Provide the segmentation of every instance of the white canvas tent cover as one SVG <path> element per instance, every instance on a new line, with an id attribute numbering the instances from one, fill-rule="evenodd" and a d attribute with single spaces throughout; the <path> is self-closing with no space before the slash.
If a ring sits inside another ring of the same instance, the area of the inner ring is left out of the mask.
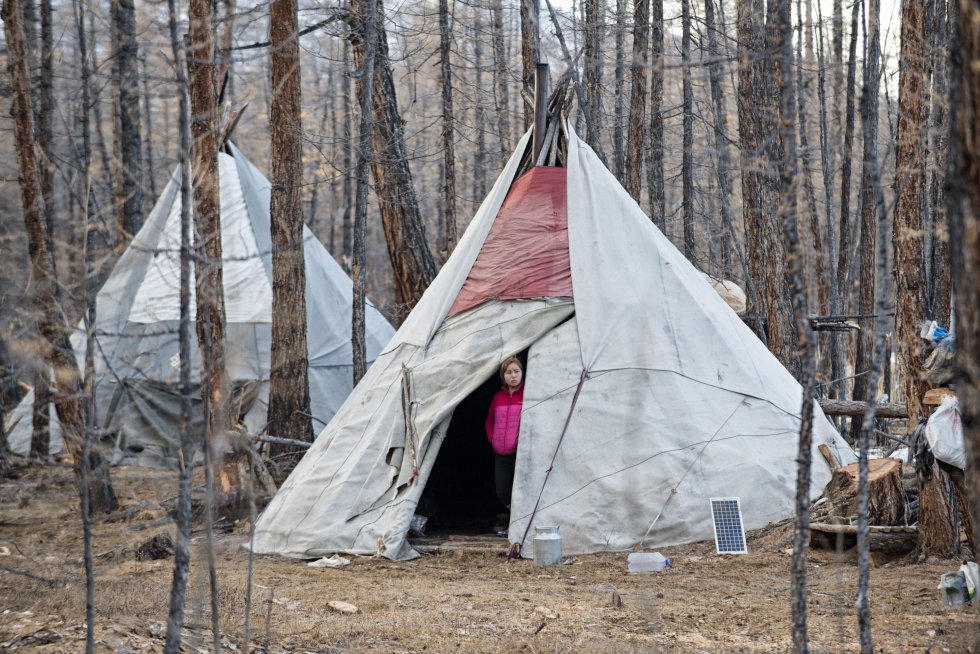
<path id="1" fill-rule="evenodd" d="M 112 434 L 113 462 L 168 467 L 176 465 L 180 424 L 178 383 L 179 343 L 180 172 L 178 167 L 143 226 L 118 261 L 97 296 L 94 350 L 98 424 Z M 270 371 L 272 278 L 270 205 L 271 183 L 229 142 L 226 152 L 219 153 L 219 172 L 222 250 L 226 320 L 226 363 L 235 391 L 235 403 L 251 433 L 265 426 Z M 310 230 L 304 227 L 309 375 L 311 410 L 317 432 L 330 420 L 352 389 L 351 311 L 353 283 Z M 33 393 L 29 393 L 9 416 L 8 425 L 18 421 L 10 436 L 11 451 L 26 455 L 30 448 Z M 395 332 L 382 315 L 369 303 L 366 318 L 367 357 L 372 361 Z M 79 365 L 84 369 L 85 333 L 81 324 L 71 338 Z M 192 374 L 196 385 L 200 371 L 200 354 L 192 334 Z M 52 429 L 51 452 L 60 451 L 62 444 L 56 422 Z M 196 406 L 195 427 L 198 434 L 204 433 L 200 406 Z M 191 305 L 194 312 L 193 283 Z"/>
<path id="2" fill-rule="evenodd" d="M 670 545 L 712 537 L 710 496 L 739 496 L 749 530 L 793 514 L 802 388 L 634 202 L 587 145 L 568 128 L 567 235 L 573 296 L 487 301 L 449 317 L 450 310 L 473 269 L 512 184 L 530 136 L 526 134 L 449 259 L 411 314 L 256 522 L 255 551 L 312 558 L 333 552 L 376 553 L 398 560 L 417 555 L 405 537 L 456 406 L 494 372 L 504 358 L 530 347 L 509 527 L 509 540 L 525 544 L 532 525 L 560 525 L 566 554 Z M 826 443 L 844 464 L 853 460 L 853 453 L 814 404 L 813 448 Z M 814 495 L 818 495 L 831 473 L 819 454 L 812 468 Z M 408 409 L 401 400 L 405 382 L 410 389 Z"/>

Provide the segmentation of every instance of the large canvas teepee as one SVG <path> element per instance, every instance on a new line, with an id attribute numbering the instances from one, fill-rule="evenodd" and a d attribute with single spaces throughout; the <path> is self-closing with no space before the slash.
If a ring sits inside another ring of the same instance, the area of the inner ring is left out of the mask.
<path id="1" fill-rule="evenodd" d="M 168 467 L 176 464 L 180 426 L 178 382 L 179 268 L 181 198 L 178 168 L 144 224 L 97 295 L 94 347 L 98 423 L 116 462 Z M 227 338 L 226 351 L 228 372 L 235 388 L 234 408 L 253 434 L 265 425 L 271 346 L 271 270 L 270 183 L 231 143 L 219 156 L 220 203 Z M 352 282 L 310 230 L 304 227 L 310 397 L 315 430 L 327 424 L 352 389 L 351 316 Z M 19 420 L 9 437 L 12 451 L 27 455 L 31 437 L 31 392 L 11 414 L 7 425 Z M 366 318 L 366 338 L 369 361 L 377 355 L 395 331 L 378 311 L 369 305 Z M 82 326 L 71 338 L 80 367 L 84 365 L 85 336 Z M 200 355 L 193 341 L 192 370 L 196 384 L 200 369 Z M 52 429 L 51 451 L 62 448 L 58 428 Z M 195 414 L 195 430 L 203 434 L 203 418 L 199 406 Z"/>
<path id="2" fill-rule="evenodd" d="M 431 508 L 452 501 L 483 473 L 475 465 L 438 493 L 425 487 L 438 477 L 441 453 L 465 443 L 490 451 L 477 421 L 464 430 L 457 427 L 461 411 L 506 357 L 527 349 L 526 383 L 508 534 L 511 542 L 527 544 L 533 525 L 560 525 L 567 554 L 692 542 L 713 536 L 709 497 L 739 497 L 747 529 L 793 515 L 801 387 L 640 209 L 591 150 L 568 127 L 566 167 L 535 167 L 515 180 L 530 137 L 525 136 L 444 267 L 387 347 L 257 521 L 254 548 L 259 552 L 308 557 L 332 552 L 375 553 L 399 560 L 415 555 L 405 536 L 421 501 Z M 853 461 L 853 453 L 815 405 L 814 448 L 826 443 L 842 462 Z M 812 491 L 817 495 L 831 475 L 822 457 L 815 456 Z"/>

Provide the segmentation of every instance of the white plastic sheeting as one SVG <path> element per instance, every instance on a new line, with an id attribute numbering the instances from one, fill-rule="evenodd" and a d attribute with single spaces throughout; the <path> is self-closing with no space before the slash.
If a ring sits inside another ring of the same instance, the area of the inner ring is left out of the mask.
<path id="1" fill-rule="evenodd" d="M 748 528 L 792 515 L 802 388 L 644 214 L 590 150 L 571 133 L 567 179 L 569 245 L 576 321 L 563 323 L 573 308 L 566 302 L 552 307 L 542 301 L 492 301 L 444 319 L 488 235 L 527 143 L 526 135 L 450 258 L 401 329 L 256 523 L 255 551 L 310 558 L 333 552 L 372 553 L 379 550 L 392 559 L 413 556 L 405 536 L 454 408 L 507 357 L 532 344 L 512 504 L 510 540 L 520 542 L 529 524 L 560 524 L 570 553 L 688 542 L 712 536 L 709 496 L 739 496 Z M 410 459 L 401 396 L 402 365 L 408 367 L 414 384 L 416 457 Z M 815 405 L 814 447 L 826 442 L 844 464 L 855 457 Z M 820 456 L 814 458 L 812 493 L 819 494 L 830 473 Z"/>
<path id="2" fill-rule="evenodd" d="M 264 272 L 259 252 L 235 163 L 231 156 L 220 154 L 218 158 L 221 218 L 222 268 L 226 321 L 230 323 L 271 323 L 272 288 L 269 278 Z M 142 281 L 137 289 L 128 320 L 137 323 L 154 323 L 171 320 L 179 321 L 180 277 L 181 200 L 178 194 L 171 205 L 161 236 Z M 192 321 L 197 314 L 192 283 L 190 311 Z"/>
<path id="3" fill-rule="evenodd" d="M 532 343 L 568 317 L 573 310 L 570 301 L 531 301 L 489 302 L 446 321 L 426 349 L 406 344 L 380 355 L 332 421 L 320 435 L 255 524 L 254 551 L 312 559 L 333 552 L 374 554 L 382 542 L 384 556 L 401 560 L 415 555 L 404 538 L 456 405 L 494 373 L 502 360 Z M 415 405 L 413 418 L 418 440 L 407 441 L 402 396 L 402 365 L 410 367 Z M 410 481 L 417 468 L 418 479 Z"/>
<path id="4" fill-rule="evenodd" d="M 531 347 L 527 378 L 511 511 L 510 539 L 528 546 L 536 525 L 562 525 L 564 552 L 571 554 L 608 550 L 627 550 L 637 544 L 652 548 L 713 537 L 709 497 L 739 496 L 747 530 L 793 514 L 799 418 L 763 400 L 685 377 L 672 371 L 629 368 L 591 373 L 582 383 L 576 400 L 582 369 L 578 359 L 579 336 L 574 319 L 556 328 Z M 812 489 L 818 495 L 831 476 L 816 448 L 826 443 L 843 459 L 851 457 L 816 406 Z"/>
<path id="5" fill-rule="evenodd" d="M 120 432 L 118 442 L 128 449 L 113 453 L 114 461 L 149 463 L 146 452 L 173 452 L 180 425 L 163 425 L 144 413 L 131 416 L 109 415 L 114 396 L 132 387 L 125 380 L 143 380 L 173 385 L 178 381 L 179 199 L 180 178 L 177 169 L 142 228 L 117 263 L 96 298 L 95 355 L 97 405 L 96 418 L 100 427 L 112 426 Z M 226 365 L 230 379 L 239 386 L 255 381 L 261 383 L 251 407 L 246 407 L 245 422 L 252 431 L 265 426 L 271 351 L 271 271 L 270 182 L 230 143 L 229 154 L 219 153 L 223 249 L 227 316 L 226 335 Z M 352 388 L 352 352 L 350 343 L 352 282 L 315 236 L 304 226 L 310 400 L 315 430 L 329 422 Z M 395 331 L 370 303 L 366 315 L 366 343 L 369 362 L 375 358 Z M 10 436 L 11 449 L 18 454 L 29 453 L 33 395 L 25 398 L 7 421 L 20 420 Z M 81 325 L 71 340 L 81 368 L 84 364 L 85 336 Z M 196 339 L 192 337 L 192 380 L 199 378 L 200 360 Z M 61 451 L 57 422 L 53 421 L 52 452 Z M 174 466 L 177 461 L 161 454 L 159 466 Z M 127 406 L 147 406 L 146 402 L 130 402 Z M 147 424 L 162 426 L 148 431 Z"/>

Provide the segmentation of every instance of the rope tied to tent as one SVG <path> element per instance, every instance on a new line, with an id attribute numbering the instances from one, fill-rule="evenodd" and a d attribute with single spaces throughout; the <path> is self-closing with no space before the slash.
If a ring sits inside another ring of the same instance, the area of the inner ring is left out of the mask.
<path id="1" fill-rule="evenodd" d="M 416 437 L 413 413 L 411 370 L 402 362 L 402 400 L 405 425 L 405 432 L 406 444 L 412 463 L 412 473 L 408 481 L 408 485 L 415 483 L 419 476 L 419 469 L 415 444 Z"/>
<path id="2" fill-rule="evenodd" d="M 528 520 L 527 525 L 520 541 L 512 545 L 508 553 L 508 560 L 519 557 L 539 507 L 543 494 L 556 460 L 562 443 L 567 431 L 584 383 L 589 377 L 588 370 L 583 369 L 578 383 L 565 421 L 551 460 L 546 472 L 540 491 Z"/>

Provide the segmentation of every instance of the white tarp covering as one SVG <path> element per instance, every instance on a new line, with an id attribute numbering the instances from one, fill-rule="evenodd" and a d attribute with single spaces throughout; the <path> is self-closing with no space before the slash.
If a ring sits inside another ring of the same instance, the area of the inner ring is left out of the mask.
<path id="1" fill-rule="evenodd" d="M 327 552 L 376 553 L 380 539 L 385 556 L 399 559 L 414 556 L 404 538 L 455 406 L 494 372 L 503 358 L 531 344 L 571 314 L 571 302 L 539 300 L 484 304 L 448 320 L 426 349 L 408 344 L 381 354 L 327 428 L 323 431 L 257 521 L 254 542 L 254 551 L 315 558 Z M 413 415 L 418 439 L 408 446 L 402 397 L 402 365 L 410 367 L 416 407 Z M 410 483 L 414 469 L 419 471 L 418 479 Z"/>
<path id="2" fill-rule="evenodd" d="M 445 320 L 446 315 L 486 239 L 527 142 L 525 137 L 454 253 L 394 339 L 256 523 L 255 551 L 310 558 L 332 552 L 374 553 L 382 542 L 384 556 L 401 559 L 414 555 L 406 540 L 406 531 L 455 407 L 506 357 L 531 346 L 509 532 L 512 542 L 521 542 L 530 524 L 560 524 L 569 553 L 688 542 L 711 537 L 710 495 L 740 496 L 746 525 L 755 527 L 792 514 L 802 389 L 685 258 L 660 233 L 585 144 L 571 132 L 567 175 L 569 244 L 576 321 L 564 321 L 572 307 L 564 303 L 538 314 L 539 301 L 492 301 Z M 408 368 L 413 382 L 413 421 L 418 440 L 418 456 L 409 463 L 401 398 L 402 364 Z M 826 442 L 844 464 L 853 461 L 853 453 L 815 406 L 814 447 Z M 830 473 L 821 456 L 814 458 L 812 492 L 819 494 Z"/>
<path id="3" fill-rule="evenodd" d="M 179 271 L 179 169 L 173 176 L 143 226 L 115 266 L 96 298 L 95 359 L 97 404 L 96 417 L 100 428 L 116 431 L 114 461 L 164 466 L 175 465 L 179 424 L 174 424 L 173 387 L 178 381 Z M 265 426 L 271 349 L 271 271 L 270 182 L 230 143 L 229 154 L 219 153 L 223 257 L 226 300 L 226 368 L 242 399 L 245 423 L 252 432 Z M 304 228 L 310 398 L 315 430 L 323 429 L 352 389 L 352 352 L 350 344 L 352 281 L 308 228 Z M 32 395 L 25 398 L 8 419 L 7 426 L 20 419 L 10 436 L 11 450 L 21 455 L 30 452 Z M 392 336 L 394 330 L 370 303 L 366 315 L 366 340 L 368 359 L 373 360 Z M 84 364 L 85 336 L 81 326 L 71 339 L 81 368 Z M 201 367 L 196 339 L 192 337 L 192 376 L 196 382 Z M 61 443 L 56 421 L 53 421 L 51 452 L 61 451 Z"/>
<path id="4" fill-rule="evenodd" d="M 221 155 L 218 159 L 219 165 L 220 187 L 222 266 L 226 321 L 230 323 L 271 323 L 272 290 L 270 280 L 265 273 L 234 160 L 231 156 Z M 161 236 L 146 273 L 136 293 L 128 319 L 135 323 L 153 323 L 179 319 L 180 275 L 181 201 L 178 193 L 171 206 Z M 192 283 L 190 311 L 192 321 L 196 318 L 196 308 Z"/>

